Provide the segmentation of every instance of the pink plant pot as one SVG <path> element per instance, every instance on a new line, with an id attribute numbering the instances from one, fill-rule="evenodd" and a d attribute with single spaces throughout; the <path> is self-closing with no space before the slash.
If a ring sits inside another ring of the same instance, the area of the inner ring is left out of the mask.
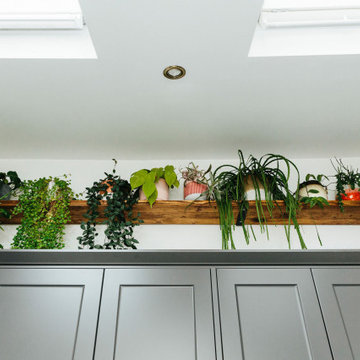
<path id="1" fill-rule="evenodd" d="M 189 182 L 184 183 L 184 199 L 187 200 L 196 200 L 194 199 L 201 200 L 206 200 L 206 195 L 203 195 L 200 197 L 201 194 L 208 189 L 207 185 L 196 183 L 198 182 L 191 181 Z"/>
<path id="2" fill-rule="evenodd" d="M 345 194 L 341 194 L 341 196 L 342 200 L 355 201 L 359 201 L 360 199 L 360 192 L 359 188 L 351 189 L 351 187 L 350 186 L 346 186 L 345 190 Z"/>
<path id="3" fill-rule="evenodd" d="M 165 179 L 160 178 L 159 181 L 155 183 L 156 188 L 158 192 L 157 200 L 168 200 L 169 198 L 169 188 L 165 180 Z M 145 200 L 147 199 L 141 187 L 139 195 L 140 200 Z"/>

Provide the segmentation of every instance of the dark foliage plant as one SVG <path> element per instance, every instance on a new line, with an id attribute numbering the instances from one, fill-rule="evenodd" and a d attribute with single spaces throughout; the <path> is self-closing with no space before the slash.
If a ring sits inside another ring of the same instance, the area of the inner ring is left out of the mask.
<path id="1" fill-rule="evenodd" d="M 342 212 L 344 211 L 344 206 L 342 198 L 342 195 L 346 195 L 345 188 L 348 184 L 353 191 L 356 188 L 360 188 L 360 174 L 358 169 L 355 169 L 350 166 L 346 166 L 341 159 L 335 159 L 336 165 L 332 162 L 332 164 L 337 173 L 335 174 L 336 182 L 336 194 L 339 205 Z"/>
<path id="2" fill-rule="evenodd" d="M 79 245 L 79 249 L 124 249 L 128 248 L 135 249 L 138 242 L 134 237 L 134 227 L 142 223 L 139 212 L 135 215 L 133 212 L 133 206 L 138 202 L 139 194 L 139 190 L 133 191 L 129 182 L 120 178 L 116 173 L 115 166 L 112 173 L 105 173 L 105 178 L 99 180 L 93 183 L 91 187 L 86 188 L 86 197 L 88 206 L 88 210 L 84 217 L 88 220 L 81 223 L 81 228 L 83 231 L 82 236 L 78 237 Z M 105 238 L 104 242 L 100 244 L 96 242 L 98 236 L 97 225 L 105 225 L 106 227 L 104 234 Z M 106 206 L 104 214 L 105 220 L 101 221 L 98 220 L 100 216 L 99 207 L 104 199 L 106 202 Z"/>
<path id="3" fill-rule="evenodd" d="M 18 175 L 16 171 L 8 171 L 7 173 L 3 172 L 0 172 L 0 186 L 6 184 L 4 185 L 8 185 L 10 187 L 11 191 L 14 191 L 20 187 L 22 182 Z"/>
<path id="4" fill-rule="evenodd" d="M 279 200 L 283 201 L 285 206 L 285 232 L 290 249 L 290 234 L 291 226 L 293 225 L 297 233 L 302 250 L 306 248 L 297 220 L 297 213 L 300 207 L 298 191 L 299 179 L 299 171 L 294 163 L 281 155 L 271 154 L 264 155 L 258 159 L 251 155 L 246 161 L 241 150 L 238 150 L 239 166 L 223 165 L 218 167 L 211 176 L 212 180 L 209 190 L 209 196 L 216 200 L 219 216 L 220 224 L 222 235 L 222 245 L 223 249 L 235 249 L 235 245 L 233 239 L 233 231 L 236 225 L 241 225 L 247 245 L 252 235 L 256 240 L 253 228 L 245 225 L 246 214 L 249 207 L 249 202 L 247 199 L 246 188 L 247 184 L 252 183 L 255 191 L 255 205 L 257 216 L 261 231 L 266 233 L 269 238 L 265 212 L 266 208 L 271 218 L 275 207 L 279 207 Z M 289 183 L 290 176 L 294 173 L 297 180 L 297 185 L 295 193 L 290 190 Z M 239 215 L 235 221 L 232 205 L 232 201 L 238 203 Z M 264 198 L 261 197 L 261 189 L 264 189 Z M 279 167 L 283 166 L 284 170 Z"/>
<path id="5" fill-rule="evenodd" d="M 65 175 L 63 179 L 56 177 L 42 178 L 35 180 L 28 180 L 23 182 L 20 188 L 19 203 L 13 211 L 12 216 L 22 213 L 23 217 L 21 223 L 13 240 L 12 248 L 17 249 L 60 249 L 64 247 L 64 243 L 63 238 L 65 230 L 65 226 L 70 220 L 70 215 L 69 204 L 74 195 L 70 185 L 70 181 Z"/>
<path id="6" fill-rule="evenodd" d="M 6 200 L 10 195 L 15 193 L 16 190 L 20 187 L 22 182 L 18 175 L 16 171 L 9 171 L 7 172 L 0 172 L 0 203 L 2 199 L 3 200 Z M 7 209 L 0 208 L 0 218 L 8 218 L 10 217 L 10 213 Z M 4 231 L 0 221 L 0 231 Z M 7 191 L 4 195 L 1 190 L 5 191 L 8 190 L 9 192 L 8 194 Z M 3 247 L 0 243 L 0 249 L 3 249 Z M 6 185 L 7 189 L 3 189 Z"/>

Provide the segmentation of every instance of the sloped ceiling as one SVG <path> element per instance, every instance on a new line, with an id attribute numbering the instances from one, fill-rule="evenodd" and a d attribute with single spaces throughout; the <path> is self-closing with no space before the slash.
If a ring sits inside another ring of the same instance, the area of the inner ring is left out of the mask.
<path id="1" fill-rule="evenodd" d="M 115 0 L 82 0 L 81 4 L 98 54 L 98 60 L 0 60 L 0 158 L 78 158 L 99 159 L 116 157 L 120 160 L 129 159 L 208 159 L 235 158 L 237 148 L 256 154 L 268 152 L 279 152 L 291 157 L 360 156 L 360 95 L 360 56 L 335 56 L 268 58 L 248 58 L 248 52 L 262 2 L 258 0 Z M 166 80 L 161 72 L 167 65 L 179 64 L 187 68 L 187 76 L 179 81 Z"/>

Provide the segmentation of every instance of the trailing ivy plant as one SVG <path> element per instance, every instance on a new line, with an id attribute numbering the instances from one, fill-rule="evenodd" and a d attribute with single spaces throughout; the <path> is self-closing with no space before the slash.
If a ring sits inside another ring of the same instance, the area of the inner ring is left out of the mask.
<path id="1" fill-rule="evenodd" d="M 222 235 L 222 245 L 223 249 L 236 248 L 233 239 L 233 230 L 237 224 L 242 227 L 246 242 L 248 245 L 251 235 L 256 238 L 252 227 L 245 226 L 246 215 L 249 207 L 249 203 L 247 197 L 246 187 L 252 183 L 255 193 L 255 205 L 257 216 L 261 231 L 266 233 L 269 238 L 265 212 L 266 207 L 270 216 L 272 218 L 274 208 L 279 206 L 278 201 L 281 200 L 285 203 L 285 211 L 287 219 L 285 226 L 285 232 L 290 249 L 290 231 L 292 223 L 296 231 L 302 248 L 306 248 L 297 219 L 297 212 L 300 206 L 298 190 L 293 193 L 290 189 L 288 182 L 291 174 L 294 173 L 297 179 L 297 189 L 299 184 L 299 172 L 295 164 L 281 155 L 269 154 L 265 155 L 258 159 L 251 155 L 246 161 L 241 150 L 238 153 L 240 162 L 238 166 L 228 165 L 219 166 L 210 177 L 211 182 L 208 192 L 211 198 L 216 200 Z M 238 204 L 239 214 L 235 221 L 232 205 L 232 200 Z M 261 197 L 261 190 L 264 189 L 264 198 Z M 286 170 L 280 169 L 281 164 Z M 264 200 L 265 204 L 261 201 Z"/>
<path id="2" fill-rule="evenodd" d="M 16 215 L 22 213 L 21 225 L 17 228 L 17 232 L 13 240 L 12 248 L 17 249 L 60 249 L 64 247 L 64 243 L 63 238 L 65 230 L 65 226 L 70 220 L 70 215 L 69 204 L 74 195 L 70 185 L 72 184 L 65 174 L 64 178 L 52 177 L 24 181 L 20 188 L 19 203 L 14 210 L 12 215 Z"/>
<path id="3" fill-rule="evenodd" d="M 343 213 L 344 209 L 344 205 L 343 202 L 342 195 L 346 196 L 345 186 L 349 186 L 354 191 L 356 187 L 360 188 L 360 174 L 358 169 L 354 169 L 350 166 L 345 166 L 341 159 L 335 159 L 337 166 L 331 161 L 334 168 L 337 172 L 335 176 L 336 180 L 336 190 L 337 198 L 340 208 Z"/>
<path id="4" fill-rule="evenodd" d="M 115 169 L 116 163 L 114 159 L 115 165 L 112 173 L 105 173 L 105 178 L 99 180 L 93 183 L 91 187 L 86 188 L 86 196 L 88 207 L 87 213 L 83 216 L 88 220 L 82 222 L 81 227 L 83 234 L 77 238 L 79 242 L 79 249 L 123 249 L 128 248 L 135 249 L 138 242 L 133 236 L 134 227 L 143 222 L 140 218 L 140 214 L 133 214 L 133 206 L 138 202 L 139 194 L 139 190 L 133 191 L 129 182 L 120 178 Z M 99 235 L 96 229 L 97 225 L 105 225 L 105 239 L 102 244 L 96 243 L 96 239 Z M 105 220 L 99 221 L 100 214 L 99 207 L 104 199 L 106 202 L 106 207 L 104 213 Z"/>

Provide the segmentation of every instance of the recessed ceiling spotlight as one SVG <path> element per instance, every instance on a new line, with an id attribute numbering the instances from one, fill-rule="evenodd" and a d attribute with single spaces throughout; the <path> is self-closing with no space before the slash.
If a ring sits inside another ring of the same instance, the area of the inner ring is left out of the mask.
<path id="1" fill-rule="evenodd" d="M 174 66 L 170 66 L 164 69 L 163 73 L 165 77 L 172 80 L 176 80 L 181 78 L 185 76 L 186 72 L 186 71 L 183 67 L 176 65 L 172 65 Z"/>

